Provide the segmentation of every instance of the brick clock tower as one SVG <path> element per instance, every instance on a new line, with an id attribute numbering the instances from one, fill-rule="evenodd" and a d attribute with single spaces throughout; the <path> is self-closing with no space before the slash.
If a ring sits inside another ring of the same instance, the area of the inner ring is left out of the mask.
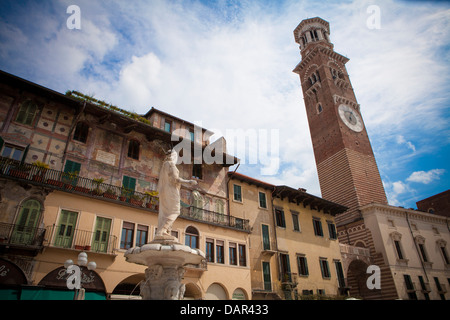
<path id="1" fill-rule="evenodd" d="M 300 77 L 318 173 L 320 186 L 323 198 L 349 207 L 348 211 L 336 217 L 337 226 L 344 225 L 361 219 L 358 208 L 362 206 L 373 202 L 387 204 L 387 199 L 361 113 L 360 106 L 357 102 L 345 65 L 349 59 L 335 52 L 329 36 L 330 35 L 329 22 L 317 17 L 304 20 L 298 25 L 294 31 L 295 40 L 300 46 L 302 61 L 293 69 Z"/>

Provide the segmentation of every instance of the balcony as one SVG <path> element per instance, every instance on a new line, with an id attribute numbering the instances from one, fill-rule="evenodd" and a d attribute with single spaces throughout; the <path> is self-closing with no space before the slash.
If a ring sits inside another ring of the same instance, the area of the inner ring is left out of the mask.
<path id="1" fill-rule="evenodd" d="M 190 206 L 188 207 L 182 207 L 181 210 L 180 217 L 193 220 L 200 221 L 206 223 L 224 227 L 227 227 L 244 231 L 250 232 L 249 220 L 239 218 L 207 210 L 200 208 Z"/>
<path id="2" fill-rule="evenodd" d="M 26 181 L 32 184 L 43 186 L 62 191 L 79 194 L 92 197 L 115 201 L 115 202 L 136 207 L 147 208 L 157 212 L 159 204 L 158 198 L 147 193 L 143 193 L 121 187 L 103 183 L 100 180 L 81 177 L 73 173 L 68 173 L 51 169 L 41 168 L 35 165 L 25 163 L 7 158 L 0 157 L 0 176 L 6 177 L 21 181 Z"/>
<path id="3" fill-rule="evenodd" d="M 29 251 L 34 254 L 36 254 L 43 248 L 43 244 L 46 230 L 42 228 L 37 228 L 24 226 L 16 224 L 0 223 L 0 250 L 9 250 L 13 249 L 25 251 Z"/>
<path id="4" fill-rule="evenodd" d="M 0 177 L 5 177 L 20 181 L 25 181 L 31 184 L 62 191 L 86 196 L 146 210 L 154 212 L 158 212 L 159 208 L 159 198 L 152 195 L 100 182 L 99 180 L 82 177 L 72 173 L 68 173 L 51 169 L 44 169 L 32 164 L 23 163 L 8 158 L 0 157 Z M 183 207 L 179 216 L 184 218 L 201 222 L 235 229 L 250 232 L 249 220 L 247 220 L 191 206 Z"/>
<path id="5" fill-rule="evenodd" d="M 94 232 L 76 229 L 71 229 L 70 226 L 61 225 L 61 226 L 52 225 L 46 228 L 46 235 L 44 243 L 45 246 L 58 248 L 69 249 L 114 255 L 115 251 L 117 248 L 117 237 L 113 235 L 109 235 L 108 232 L 102 231 L 104 232 L 98 231 Z"/>

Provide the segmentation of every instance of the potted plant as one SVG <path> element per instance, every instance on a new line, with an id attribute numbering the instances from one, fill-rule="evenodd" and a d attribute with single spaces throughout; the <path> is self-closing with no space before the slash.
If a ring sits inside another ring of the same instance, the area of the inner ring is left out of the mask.
<path id="1" fill-rule="evenodd" d="M 62 179 L 66 182 L 65 187 L 65 188 L 69 190 L 73 190 L 75 186 L 76 189 L 76 183 L 78 176 L 79 172 L 77 171 L 74 172 L 72 172 L 64 173 L 64 178 Z"/>
<path id="2" fill-rule="evenodd" d="M 134 191 L 128 188 L 122 187 L 120 197 L 119 195 L 119 200 L 124 202 L 127 201 L 127 200 L 130 196 L 132 193 Z"/>
<path id="3" fill-rule="evenodd" d="M 95 195 L 102 195 L 102 193 L 100 188 L 100 184 L 103 183 L 104 179 L 102 178 L 96 178 L 94 179 L 93 180 L 93 181 L 96 186 L 94 190 L 92 190 L 92 194 Z"/>
<path id="4" fill-rule="evenodd" d="M 146 191 L 145 193 L 147 196 L 148 202 L 147 200 L 146 207 L 148 208 L 158 210 L 157 206 L 158 200 L 158 196 L 157 198 L 158 192 L 156 191 Z"/>
<path id="5" fill-rule="evenodd" d="M 139 195 L 135 194 L 133 194 L 130 198 L 130 203 L 134 205 L 142 207 L 143 203 L 142 199 Z"/>
<path id="6" fill-rule="evenodd" d="M 31 164 L 37 168 L 36 172 L 33 176 L 33 181 L 40 182 L 44 181 L 43 180 L 43 177 L 45 173 L 49 167 L 49 165 L 43 162 L 39 161 L 36 161 Z"/>
<path id="7" fill-rule="evenodd" d="M 62 188 L 64 185 L 64 183 L 58 179 L 48 178 L 47 180 L 47 184 L 53 185 L 57 187 Z"/>
<path id="8" fill-rule="evenodd" d="M 108 188 L 103 195 L 103 197 L 116 200 L 117 199 L 117 195 L 115 194 L 114 190 L 113 190 L 110 188 Z"/>

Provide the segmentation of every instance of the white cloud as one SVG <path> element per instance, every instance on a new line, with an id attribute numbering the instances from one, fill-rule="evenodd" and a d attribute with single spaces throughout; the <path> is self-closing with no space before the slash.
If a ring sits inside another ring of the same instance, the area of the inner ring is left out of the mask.
<path id="1" fill-rule="evenodd" d="M 410 141 L 406 141 L 403 135 L 398 135 L 396 139 L 397 143 L 400 144 L 404 144 L 410 149 L 414 152 L 416 152 L 416 148 Z"/>
<path id="2" fill-rule="evenodd" d="M 445 170 L 443 169 L 431 169 L 433 170 L 425 171 L 417 171 L 412 173 L 406 180 L 410 182 L 414 182 L 419 183 L 428 184 L 434 181 L 439 179 L 442 174 L 444 174 Z"/>

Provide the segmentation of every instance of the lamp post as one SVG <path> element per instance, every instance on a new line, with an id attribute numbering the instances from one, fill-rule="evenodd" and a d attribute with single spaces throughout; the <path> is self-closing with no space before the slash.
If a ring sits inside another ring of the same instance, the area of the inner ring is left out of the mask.
<path id="1" fill-rule="evenodd" d="M 69 259 L 65 261 L 64 266 L 66 269 L 66 273 L 70 274 L 66 282 L 68 289 L 75 289 L 74 300 L 84 300 L 85 294 L 85 289 L 81 287 L 81 267 L 87 266 L 87 270 L 94 271 L 97 266 L 95 262 L 88 262 L 87 258 L 87 254 L 85 252 L 81 252 L 78 256 L 77 265 L 75 265 L 73 261 Z"/>

